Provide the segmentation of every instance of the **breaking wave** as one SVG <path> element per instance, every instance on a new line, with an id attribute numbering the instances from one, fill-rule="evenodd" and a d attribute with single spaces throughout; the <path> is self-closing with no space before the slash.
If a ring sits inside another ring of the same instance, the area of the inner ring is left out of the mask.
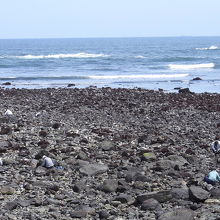
<path id="1" fill-rule="evenodd" d="M 129 79 L 146 78 L 150 78 L 148 79 L 155 78 L 174 78 L 185 77 L 189 75 L 190 74 L 147 74 L 145 75 L 109 75 L 101 76 L 97 75 L 93 76 L 89 76 L 89 78 L 96 79 Z"/>
<path id="2" fill-rule="evenodd" d="M 14 81 L 19 80 L 31 80 L 29 81 L 36 80 L 73 80 L 94 79 L 117 79 L 134 79 L 147 78 L 151 79 L 156 78 L 177 78 L 186 77 L 190 74 L 151 74 L 147 74 L 145 75 L 99 75 L 81 76 L 50 76 L 46 77 L 42 76 L 36 77 L 30 77 L 26 76 L 22 77 L 1 77 L 0 80 L 10 80 Z"/>
<path id="3" fill-rule="evenodd" d="M 140 55 L 134 57 L 138 59 L 143 59 L 147 57 Z"/>
<path id="4" fill-rule="evenodd" d="M 220 48 L 217 46 L 211 45 L 213 46 L 211 46 L 207 48 L 196 48 L 196 50 L 218 50 Z"/>
<path id="5" fill-rule="evenodd" d="M 209 68 L 214 68 L 215 66 L 215 64 L 213 63 L 208 63 L 204 64 L 186 64 L 182 65 L 178 64 L 169 64 L 169 68 L 171 69 L 186 70 L 194 69 Z"/>
<path id="6" fill-rule="evenodd" d="M 54 59 L 71 58 L 94 58 L 103 57 L 107 57 L 110 55 L 106 55 L 101 53 L 97 54 L 87 53 L 78 53 L 74 54 L 59 54 L 43 55 L 27 55 L 19 56 L 15 56 L 15 58 L 26 59 Z"/>

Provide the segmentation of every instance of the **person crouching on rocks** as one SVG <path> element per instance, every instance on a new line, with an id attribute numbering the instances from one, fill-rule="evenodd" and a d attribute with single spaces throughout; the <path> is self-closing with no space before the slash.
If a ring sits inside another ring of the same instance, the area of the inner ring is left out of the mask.
<path id="1" fill-rule="evenodd" d="M 215 155 L 215 160 L 217 164 L 219 161 L 218 162 L 219 158 L 218 160 L 220 152 L 220 141 L 216 140 L 212 143 L 211 147 L 212 149 L 212 150 Z"/>
<path id="2" fill-rule="evenodd" d="M 214 170 L 212 171 L 211 171 L 208 175 L 204 177 L 204 181 L 208 183 L 209 184 L 214 185 L 219 182 L 220 182 L 220 177 L 219 173 L 215 170 Z"/>
<path id="3" fill-rule="evenodd" d="M 54 167 L 54 163 L 52 159 L 51 158 L 44 155 L 42 158 L 43 160 L 42 166 L 48 168 L 53 168 Z"/>

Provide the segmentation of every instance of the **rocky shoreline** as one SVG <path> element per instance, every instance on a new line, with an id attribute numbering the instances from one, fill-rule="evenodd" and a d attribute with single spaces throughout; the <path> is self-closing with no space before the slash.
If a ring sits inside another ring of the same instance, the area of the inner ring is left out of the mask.
<path id="1" fill-rule="evenodd" d="M 0 201 L 1 205 L 0 219 L 66 219 L 140 219 L 179 220 L 202 219 L 217 220 L 220 212 L 220 189 L 218 185 L 213 187 L 203 181 L 204 176 L 217 166 L 209 144 L 217 137 L 220 137 L 220 94 L 168 93 L 138 89 L 86 88 L 88 89 L 67 88 L 69 89 L 0 89 L 0 127 L 0 153 L 4 163 L 0 168 Z M 41 166 L 41 159 L 44 154 L 56 160 L 63 169 L 46 169 Z M 8 108 L 14 115 L 3 115 Z"/>

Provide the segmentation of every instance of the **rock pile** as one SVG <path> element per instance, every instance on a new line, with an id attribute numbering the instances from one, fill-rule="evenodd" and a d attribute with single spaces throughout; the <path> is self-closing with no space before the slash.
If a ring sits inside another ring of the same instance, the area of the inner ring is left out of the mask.
<path id="1" fill-rule="evenodd" d="M 169 94 L 141 89 L 132 89 L 90 88 L 84 89 L 70 88 L 65 89 L 44 89 L 40 90 L 12 89 L 0 89 L 0 155 L 4 164 L 0 167 L 0 219 L 79 219 L 152 219 L 165 220 L 218 219 L 219 214 L 220 192 L 218 185 L 213 187 L 203 181 L 204 175 L 217 166 L 209 144 L 217 137 L 220 137 L 219 131 L 220 123 L 220 95 L 216 94 L 173 93 Z M 48 169 L 41 166 L 41 159 L 43 155 L 53 158 L 62 169 L 54 168 Z M 8 109 L 12 111 L 13 115 L 3 114 Z"/>

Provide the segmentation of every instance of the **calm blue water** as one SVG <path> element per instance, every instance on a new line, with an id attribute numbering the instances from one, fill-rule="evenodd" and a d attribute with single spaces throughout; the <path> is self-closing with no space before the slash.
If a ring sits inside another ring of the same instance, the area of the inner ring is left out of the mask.
<path id="1" fill-rule="evenodd" d="M 12 87 L 21 88 L 65 87 L 70 83 L 74 83 L 77 87 L 82 88 L 90 86 L 104 87 L 109 86 L 115 88 L 119 87 L 130 88 L 138 87 L 156 90 L 160 88 L 170 91 L 175 91 L 174 88 L 179 87 L 183 88 L 188 87 L 191 91 L 198 92 L 216 92 L 220 93 L 220 37 L 176 37 L 172 38 L 110 38 L 78 39 L 33 39 L 11 40 L 0 40 L 0 84 L 7 82 L 12 82 Z M 203 80 L 197 81 L 191 81 L 194 77 L 199 77 Z"/>

